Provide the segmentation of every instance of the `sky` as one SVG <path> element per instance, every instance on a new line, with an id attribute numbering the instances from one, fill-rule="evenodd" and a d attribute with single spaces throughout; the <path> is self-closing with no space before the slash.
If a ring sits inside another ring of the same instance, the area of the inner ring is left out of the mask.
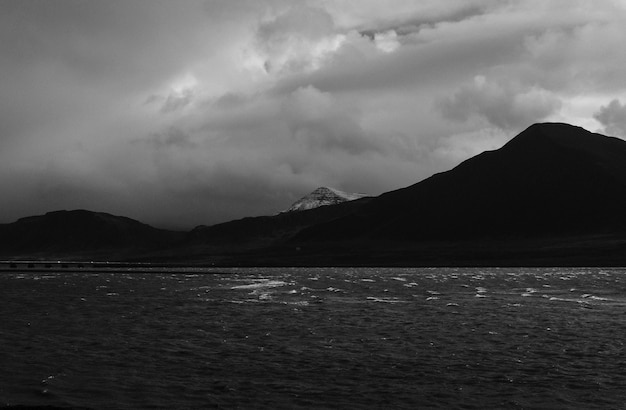
<path id="1" fill-rule="evenodd" d="M 184 0 L 0 0 L 0 205 L 0 223 L 60 209 L 86 209 L 131 217 L 158 227 L 184 229 L 250 216 L 275 214 L 320 185 L 374 195 L 411 185 L 485 150 L 496 149 L 535 122 L 560 121 L 621 138 L 626 138 L 626 0 Z"/>

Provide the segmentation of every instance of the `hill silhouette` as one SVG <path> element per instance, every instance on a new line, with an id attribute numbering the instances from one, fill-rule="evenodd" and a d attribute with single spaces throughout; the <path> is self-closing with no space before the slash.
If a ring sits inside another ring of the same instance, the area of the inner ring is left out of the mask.
<path id="1" fill-rule="evenodd" d="M 310 209 L 306 209 L 295 212 L 284 212 L 271 216 L 249 217 L 210 226 L 198 226 L 187 235 L 187 244 L 194 245 L 206 244 L 215 247 L 248 249 L 274 245 L 288 240 L 303 229 L 337 219 L 351 213 L 368 202 L 372 198 L 365 198 L 343 202 L 333 205 L 327 205 Z"/>
<path id="2" fill-rule="evenodd" d="M 124 254 L 130 254 L 171 245 L 182 238 L 182 234 L 158 229 L 129 218 L 98 212 L 93 212 L 85 210 L 77 210 L 67 211 L 63 210 L 46 213 L 45 215 L 26 217 L 10 224 L 0 225 L 0 247 L 2 253 L 11 255 L 22 254 L 40 254 L 44 256 L 88 253 L 92 254 L 96 252 L 106 256 Z"/>
<path id="3" fill-rule="evenodd" d="M 482 153 L 445 172 L 440 173 L 408 187 L 380 195 L 308 210 L 261 217 L 250 217 L 211 226 L 200 226 L 187 233 L 164 231 L 127 218 L 87 211 L 58 211 L 0 226 L 0 254 L 12 258 L 27 255 L 39 258 L 62 257 L 92 258 L 96 255 L 109 260 L 132 260 L 219 265 L 280 266 L 380 266 L 387 265 L 422 266 L 626 265 L 626 142 L 562 123 L 544 123 L 532 125 L 499 149 Z"/>
<path id="4" fill-rule="evenodd" d="M 533 238 L 551 237 L 557 235 L 606 234 L 626 231 L 626 141 L 589 132 L 582 128 L 560 123 L 544 123 L 531 126 L 498 150 L 485 152 L 467 160 L 451 170 L 433 176 L 409 187 L 383 194 L 355 212 L 338 220 L 303 230 L 297 237 L 300 241 L 318 241 L 327 238 L 402 241 Z"/>

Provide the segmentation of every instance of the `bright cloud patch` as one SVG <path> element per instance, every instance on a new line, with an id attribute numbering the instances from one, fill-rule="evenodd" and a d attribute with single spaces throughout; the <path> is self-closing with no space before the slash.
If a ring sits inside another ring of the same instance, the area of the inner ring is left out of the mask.
<path id="1" fill-rule="evenodd" d="M 385 52 L 389 53 L 395 51 L 400 45 L 397 34 L 393 29 L 383 33 L 379 33 L 375 34 L 374 39 L 377 48 Z"/>

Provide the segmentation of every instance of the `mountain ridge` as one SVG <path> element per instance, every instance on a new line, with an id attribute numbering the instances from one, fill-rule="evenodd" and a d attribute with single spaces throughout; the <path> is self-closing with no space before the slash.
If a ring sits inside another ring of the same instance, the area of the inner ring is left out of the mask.
<path id="1" fill-rule="evenodd" d="M 395 235 L 398 239 L 458 239 L 480 236 L 501 236 L 556 233 L 561 232 L 573 233 L 591 228 L 595 232 L 602 232 L 616 221 L 620 230 L 626 229 L 626 220 L 620 211 L 626 204 L 626 141 L 591 133 L 581 128 L 559 123 L 544 123 L 531 126 L 497 150 L 486 151 L 461 163 L 451 170 L 436 174 L 411 186 L 383 194 L 358 212 L 328 226 L 311 227 L 297 236 L 301 240 L 315 240 L 317 230 L 321 237 L 356 238 L 391 238 Z M 574 143 L 563 134 L 574 135 Z M 601 215 L 614 217 L 611 221 Z"/>
<path id="2" fill-rule="evenodd" d="M 160 230 L 127 218 L 82 210 L 53 212 L 42 216 L 22 218 L 12 224 L 0 225 L 0 250 L 3 255 L 80 255 L 85 258 L 97 253 L 110 259 L 177 262 L 229 266 L 452 266 L 625 265 L 626 257 L 626 142 L 562 123 L 533 124 L 498 149 L 481 153 L 444 172 L 439 173 L 407 187 L 379 195 L 295 212 L 285 212 L 272 216 L 250 217 L 211 226 L 200 226 L 187 233 Z"/>
<path id="3" fill-rule="evenodd" d="M 366 197 L 366 194 L 345 192 L 334 188 L 323 186 L 324 187 L 319 187 L 297 200 L 286 210 L 281 212 L 295 212 L 312 209 L 322 206 L 333 205 Z"/>
<path id="4" fill-rule="evenodd" d="M 2 254 L 12 253 L 71 254 L 94 253 L 94 252 L 119 255 L 160 248 L 171 245 L 180 240 L 183 236 L 178 232 L 159 229 L 124 216 L 118 216 L 103 212 L 97 212 L 81 209 L 52 211 L 42 215 L 23 217 L 12 223 L 0 225 L 0 250 Z"/>

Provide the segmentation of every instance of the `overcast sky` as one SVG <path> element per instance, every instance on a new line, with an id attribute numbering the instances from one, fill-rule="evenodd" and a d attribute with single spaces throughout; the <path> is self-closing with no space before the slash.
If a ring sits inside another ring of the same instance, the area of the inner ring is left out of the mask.
<path id="1" fill-rule="evenodd" d="M 138 0 L 0 0 L 0 223 L 59 209 L 88 209 L 132 217 L 156 226 L 185 228 L 243 217 L 276 213 L 319 185 L 374 195 L 413 184 L 485 150 L 497 148 L 536 121 L 563 121 L 619 137 L 626 137 L 626 0 L 387 0 L 178 0 L 174 1 Z"/>

